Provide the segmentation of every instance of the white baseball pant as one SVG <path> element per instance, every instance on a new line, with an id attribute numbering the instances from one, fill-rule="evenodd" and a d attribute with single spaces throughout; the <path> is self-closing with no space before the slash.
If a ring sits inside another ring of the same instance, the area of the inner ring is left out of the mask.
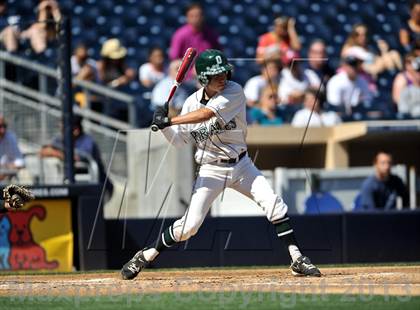
<path id="1" fill-rule="evenodd" d="M 212 203 L 219 194 L 227 187 L 234 189 L 252 199 L 262 208 L 270 222 L 277 221 L 285 216 L 288 208 L 281 198 L 275 194 L 266 179 L 256 167 L 248 156 L 244 156 L 238 163 L 227 166 L 208 164 L 201 166 L 194 188 L 194 192 L 192 196 L 190 204 L 183 217 L 174 222 L 172 226 L 173 237 L 177 242 L 184 241 L 196 234 L 203 222 L 209 210 Z"/>

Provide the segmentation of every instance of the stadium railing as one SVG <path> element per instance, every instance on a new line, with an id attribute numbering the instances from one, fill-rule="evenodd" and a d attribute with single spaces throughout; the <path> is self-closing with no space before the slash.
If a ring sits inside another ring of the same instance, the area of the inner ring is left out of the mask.
<path id="1" fill-rule="evenodd" d="M 60 133 L 60 128 L 62 112 L 60 99 L 56 97 L 57 91 L 57 80 L 61 78 L 59 70 L 13 55 L 0 50 L 0 113 L 5 115 L 10 125 L 10 129 L 15 132 L 20 144 L 23 146 L 24 152 L 30 154 L 36 152 L 44 145 L 50 143 L 52 139 Z M 127 105 L 130 117 L 129 122 L 124 122 L 91 110 L 87 104 L 84 108 L 74 105 L 74 113 L 84 118 L 83 125 L 86 132 L 93 136 L 99 147 L 106 167 L 111 164 L 110 172 L 118 176 L 125 177 L 127 173 L 126 160 L 126 134 L 128 130 L 133 129 L 136 121 L 135 116 L 135 106 L 134 97 L 93 83 L 74 80 L 74 84 L 87 94 L 87 98 L 93 95 L 113 101 L 119 101 Z M 8 76 L 10 67 L 14 69 L 15 75 L 11 77 Z M 28 76 L 32 77 L 35 83 L 27 83 Z"/>

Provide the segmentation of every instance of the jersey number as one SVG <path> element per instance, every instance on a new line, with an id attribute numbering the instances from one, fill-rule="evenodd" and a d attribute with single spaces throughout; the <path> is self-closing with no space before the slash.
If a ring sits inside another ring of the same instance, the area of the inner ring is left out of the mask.
<path id="1" fill-rule="evenodd" d="M 223 61 L 220 55 L 217 55 L 215 58 L 217 64 L 219 64 L 219 65 L 223 63 Z"/>

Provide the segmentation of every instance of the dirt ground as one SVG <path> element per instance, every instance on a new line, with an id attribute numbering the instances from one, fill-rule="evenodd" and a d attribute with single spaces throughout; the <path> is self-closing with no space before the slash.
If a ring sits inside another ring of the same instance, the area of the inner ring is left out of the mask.
<path id="1" fill-rule="evenodd" d="M 392 267 L 362 267 L 320 268 L 323 274 L 322 278 L 305 278 L 292 276 L 289 270 L 284 268 L 280 269 L 267 268 L 263 269 L 252 268 L 248 269 L 209 269 L 201 270 L 197 269 L 175 270 L 148 270 L 141 273 L 139 277 L 131 281 L 121 280 L 119 272 L 91 273 L 78 273 L 55 275 L 0 275 L 0 296 L 76 296 L 87 296 L 133 294 L 140 294 L 164 292 L 199 292 L 258 291 L 269 291 L 289 293 L 322 294 L 330 293 L 345 294 L 392 295 L 420 296 L 420 266 L 394 266 Z"/>

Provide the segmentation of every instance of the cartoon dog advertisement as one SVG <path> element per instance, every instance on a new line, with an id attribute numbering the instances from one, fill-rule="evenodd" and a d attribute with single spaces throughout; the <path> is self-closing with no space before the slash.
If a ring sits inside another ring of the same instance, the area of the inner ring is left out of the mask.
<path id="1" fill-rule="evenodd" d="M 40 270 L 71 271 L 73 263 L 73 235 L 71 225 L 71 211 L 70 201 L 66 200 L 36 200 L 19 210 L 0 215 L 0 270 Z"/>

